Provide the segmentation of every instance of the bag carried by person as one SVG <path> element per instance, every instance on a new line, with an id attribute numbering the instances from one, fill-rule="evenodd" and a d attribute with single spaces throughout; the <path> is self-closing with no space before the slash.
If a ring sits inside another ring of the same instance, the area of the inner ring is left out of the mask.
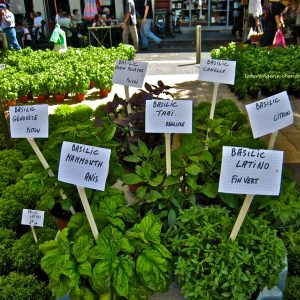
<path id="1" fill-rule="evenodd" d="M 285 39 L 283 33 L 281 29 L 278 29 L 275 35 L 273 42 L 273 46 L 277 48 L 278 47 L 281 45 L 285 48 L 286 48 L 286 44 Z"/>

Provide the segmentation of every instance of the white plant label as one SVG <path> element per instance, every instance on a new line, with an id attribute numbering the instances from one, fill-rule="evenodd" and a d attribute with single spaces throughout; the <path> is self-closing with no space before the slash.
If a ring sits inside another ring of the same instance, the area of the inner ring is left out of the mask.
<path id="1" fill-rule="evenodd" d="M 27 209 L 23 209 L 22 216 L 21 224 L 24 225 L 35 226 L 39 227 L 43 227 L 44 219 L 44 211 L 35 210 Z"/>
<path id="2" fill-rule="evenodd" d="M 0 71 L 5 69 L 5 64 L 0 64 Z"/>
<path id="3" fill-rule="evenodd" d="M 77 185 L 78 186 L 104 191 L 105 189 L 105 185 L 108 174 L 111 150 L 109 149 L 64 141 L 62 146 L 59 166 L 58 175 L 58 180 L 64 182 Z"/>
<path id="4" fill-rule="evenodd" d="M 227 193 L 240 194 L 274 195 L 279 195 L 280 191 L 283 157 L 283 151 L 279 151 L 271 150 L 242 148 L 236 147 L 223 146 L 223 150 L 221 170 L 219 186 L 219 192 Z"/>
<path id="5" fill-rule="evenodd" d="M 211 82 L 229 84 L 234 84 L 235 80 L 236 61 L 221 60 L 202 58 L 200 62 L 199 79 L 199 80 L 209 82 Z"/>
<path id="6" fill-rule="evenodd" d="M 139 88 L 143 86 L 147 68 L 148 64 L 144 62 L 137 61 L 131 60 L 117 60 L 115 64 L 115 67 L 113 77 L 113 83 L 122 85 L 130 87 L 134 87 Z"/>
<path id="7" fill-rule="evenodd" d="M 192 133 L 192 114 L 193 100 L 148 100 L 146 101 L 145 124 L 145 131 L 153 133 Z"/>
<path id="8" fill-rule="evenodd" d="M 49 130 L 48 113 L 48 104 L 43 104 L 42 105 L 20 106 L 13 106 L 9 107 L 10 122 L 11 138 L 47 138 Z"/>
<path id="9" fill-rule="evenodd" d="M 293 124 L 293 113 L 287 92 L 285 91 L 280 93 L 262 100 L 246 105 L 254 138 L 257 138 L 265 135 L 279 130 Z"/>

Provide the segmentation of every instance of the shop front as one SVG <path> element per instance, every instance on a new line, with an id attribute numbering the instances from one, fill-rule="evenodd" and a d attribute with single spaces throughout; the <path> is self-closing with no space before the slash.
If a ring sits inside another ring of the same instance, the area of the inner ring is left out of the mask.
<path id="1" fill-rule="evenodd" d="M 215 28 L 222 27 L 232 27 L 234 19 L 234 8 L 238 5 L 234 4 L 239 2 L 238 1 L 228 0 L 171 0 L 171 9 L 172 13 L 178 17 L 180 21 L 181 26 L 189 26 L 202 25 L 202 26 Z"/>

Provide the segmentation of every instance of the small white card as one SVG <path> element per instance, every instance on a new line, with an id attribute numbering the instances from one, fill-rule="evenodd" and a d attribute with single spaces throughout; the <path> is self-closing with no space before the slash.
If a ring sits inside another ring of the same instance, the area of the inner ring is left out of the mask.
<path id="1" fill-rule="evenodd" d="M 111 150 L 109 149 L 97 147 L 81 144 L 68 142 L 64 141 L 62 146 L 59 166 L 58 175 L 58 180 L 64 182 L 77 185 L 78 186 L 90 188 L 103 191 L 105 190 L 105 185 L 108 174 Z"/>
<path id="2" fill-rule="evenodd" d="M 145 125 L 145 131 L 150 133 L 192 133 L 192 114 L 193 100 L 146 100 Z"/>
<path id="3" fill-rule="evenodd" d="M 139 88 L 143 86 L 144 80 L 146 73 L 148 63 L 138 61 L 130 60 L 117 60 L 115 64 L 115 68 L 113 76 L 113 83 L 128 86 Z"/>
<path id="4" fill-rule="evenodd" d="M 10 122 L 11 138 L 47 138 L 49 130 L 48 127 L 49 122 L 48 121 L 48 104 L 41 104 L 43 105 L 19 106 L 13 106 L 9 107 Z"/>
<path id="5" fill-rule="evenodd" d="M 283 151 L 268 150 L 260 149 L 254 149 L 235 147 L 223 146 L 223 150 L 221 170 L 219 186 L 219 192 L 227 193 L 240 194 L 274 195 L 279 195 L 280 191 L 283 159 Z"/>
<path id="6" fill-rule="evenodd" d="M 285 91 L 280 93 L 262 100 L 246 105 L 246 108 L 248 113 L 251 126 L 254 138 L 257 138 L 276 131 L 293 124 L 293 113 L 289 99 L 288 95 Z"/>
<path id="7" fill-rule="evenodd" d="M 23 209 L 22 216 L 21 224 L 23 225 L 27 225 L 34 226 L 43 227 L 44 219 L 44 211 L 35 210 L 27 209 Z"/>
<path id="8" fill-rule="evenodd" d="M 6 69 L 5 68 L 5 64 L 0 64 L 0 70 Z"/>
<path id="9" fill-rule="evenodd" d="M 221 60 L 202 58 L 200 63 L 199 80 L 209 82 L 211 82 L 229 84 L 234 84 L 235 80 L 236 61 Z"/>

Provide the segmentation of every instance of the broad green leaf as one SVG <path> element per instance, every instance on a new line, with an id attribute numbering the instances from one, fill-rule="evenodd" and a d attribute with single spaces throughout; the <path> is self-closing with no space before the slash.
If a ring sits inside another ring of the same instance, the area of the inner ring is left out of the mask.
<path id="1" fill-rule="evenodd" d="M 107 217 L 108 221 L 113 225 L 117 227 L 122 231 L 125 230 L 125 225 L 123 221 L 121 220 L 123 219 L 111 217 Z"/>
<path id="2" fill-rule="evenodd" d="M 158 175 L 155 177 L 151 179 L 150 178 L 149 184 L 154 187 L 156 187 L 163 182 L 164 176 L 159 174 L 160 175 Z"/>
<path id="3" fill-rule="evenodd" d="M 143 141 L 139 139 L 138 142 L 138 146 L 141 153 L 142 153 L 147 159 L 149 155 L 149 151 L 146 145 Z"/>
<path id="4" fill-rule="evenodd" d="M 79 264 L 78 267 L 78 273 L 81 275 L 92 276 L 92 267 L 90 262 L 86 261 L 84 262 Z"/>
<path id="5" fill-rule="evenodd" d="M 122 178 L 122 182 L 125 184 L 136 184 L 140 183 L 144 181 L 141 177 L 133 173 L 129 173 L 131 174 L 124 174 L 124 176 Z"/>
<path id="6" fill-rule="evenodd" d="M 149 164 L 147 164 L 142 167 L 143 173 L 146 179 L 149 180 L 151 176 L 152 172 L 151 167 L 150 168 Z"/>
<path id="7" fill-rule="evenodd" d="M 166 259 L 161 256 L 160 252 L 153 250 L 149 250 L 145 249 L 138 257 L 136 263 L 136 267 L 137 273 L 141 278 L 142 282 L 149 288 L 154 291 L 164 291 L 167 287 L 168 274 L 171 268 L 170 264 Z"/>
<path id="8" fill-rule="evenodd" d="M 126 237 L 123 237 L 120 241 L 120 247 L 122 252 L 129 254 L 133 253 L 135 250 L 135 248 Z"/>
<path id="9" fill-rule="evenodd" d="M 204 194 L 208 197 L 211 198 L 215 198 L 217 196 L 218 192 L 218 183 L 207 183 L 201 191 Z"/>
<path id="10" fill-rule="evenodd" d="M 59 280 L 56 281 L 50 280 L 49 287 L 54 295 L 55 296 L 57 297 L 66 295 L 70 290 L 70 283 L 69 285 L 70 280 L 65 276 L 61 276 Z"/>
<path id="11" fill-rule="evenodd" d="M 168 224 L 171 229 L 174 225 L 176 221 L 176 212 L 172 209 L 171 209 L 168 214 Z"/>
<path id="12" fill-rule="evenodd" d="M 113 285 L 117 292 L 119 296 L 123 297 L 128 298 L 129 288 L 129 279 L 127 275 L 126 275 L 124 271 L 121 263 L 119 263 L 117 268 L 114 270 L 113 277 Z"/>
<path id="13" fill-rule="evenodd" d="M 42 258 L 41 261 L 41 266 L 42 268 L 49 277 L 50 279 L 55 281 L 59 281 L 59 278 L 62 273 L 62 270 L 67 262 L 68 262 L 70 258 L 70 254 L 63 254 L 58 250 L 60 249 L 49 250 Z"/>
<path id="14" fill-rule="evenodd" d="M 171 176 L 172 175 L 168 176 L 164 182 L 164 186 L 167 186 L 176 184 L 180 182 L 179 177 Z"/>
<path id="15" fill-rule="evenodd" d="M 51 241 L 47 241 L 44 243 L 39 245 L 39 250 L 40 250 L 44 253 L 48 252 L 48 251 L 56 249 L 58 247 L 57 242 L 58 241 L 52 240 Z"/>
<path id="16" fill-rule="evenodd" d="M 153 246 L 153 250 L 154 249 L 160 252 L 161 255 L 165 258 L 172 259 L 172 255 L 170 251 L 164 246 L 161 244 L 153 244 L 152 248 Z"/>
<path id="17" fill-rule="evenodd" d="M 73 262 L 70 258 L 64 265 L 62 268 L 62 274 L 66 276 L 70 279 L 69 283 L 70 287 L 75 287 L 78 283 L 79 285 L 80 275 L 77 271 L 76 267 L 75 262 Z"/>
<path id="18" fill-rule="evenodd" d="M 74 255 L 77 262 L 82 262 L 86 261 L 88 257 L 88 250 L 94 246 L 94 241 L 88 236 L 80 236 L 75 242 L 72 247 L 72 251 Z"/>
<path id="19" fill-rule="evenodd" d="M 212 164 L 213 162 L 213 158 L 212 154 L 208 151 L 203 151 L 202 154 L 203 158 L 209 163 Z"/>
<path id="20" fill-rule="evenodd" d="M 142 219 L 142 220 L 140 224 L 135 224 L 134 227 L 127 232 L 128 236 L 130 236 L 130 232 L 141 233 L 141 236 L 144 242 L 147 243 L 151 242 L 154 243 L 160 243 L 160 235 L 162 224 L 158 218 L 157 216 L 151 214 L 146 216 Z"/>
<path id="21" fill-rule="evenodd" d="M 202 172 L 203 172 L 203 168 L 200 168 L 199 165 L 193 164 L 191 165 L 189 165 L 186 169 L 185 167 L 185 171 L 189 174 L 191 174 L 195 176 Z"/>
<path id="22" fill-rule="evenodd" d="M 137 162 L 135 163 L 140 162 L 143 160 L 141 158 L 135 155 L 127 155 L 129 156 L 125 156 L 123 159 L 126 161 L 131 162 Z"/>

